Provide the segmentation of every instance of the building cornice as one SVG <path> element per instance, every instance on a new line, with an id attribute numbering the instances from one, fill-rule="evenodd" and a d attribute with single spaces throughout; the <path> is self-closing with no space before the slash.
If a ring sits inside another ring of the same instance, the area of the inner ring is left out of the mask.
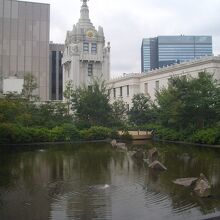
<path id="1" fill-rule="evenodd" d="M 130 79 L 141 79 L 150 77 L 162 74 L 171 73 L 175 71 L 185 70 L 189 68 L 195 67 L 203 65 L 215 63 L 219 63 L 220 65 L 220 56 L 213 56 L 211 57 L 207 57 L 190 61 L 189 62 L 185 62 L 178 64 L 176 64 L 161 68 L 149 71 L 150 72 L 142 73 L 133 73 L 127 74 L 124 76 L 119 77 L 112 79 L 111 79 L 107 82 L 108 84 L 113 83 L 119 82 Z"/>

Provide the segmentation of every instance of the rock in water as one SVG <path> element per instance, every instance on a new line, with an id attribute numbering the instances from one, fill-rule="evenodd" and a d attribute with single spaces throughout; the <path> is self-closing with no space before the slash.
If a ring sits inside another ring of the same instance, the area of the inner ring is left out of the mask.
<path id="1" fill-rule="evenodd" d="M 151 163 L 157 160 L 158 160 L 159 156 L 159 154 L 157 148 L 153 148 L 149 150 L 148 153 L 148 157 L 149 163 Z"/>
<path id="2" fill-rule="evenodd" d="M 200 176 L 200 178 L 196 181 L 196 185 L 194 189 L 194 191 L 198 196 L 203 197 L 209 197 L 211 194 L 211 186 L 209 182 L 205 176 L 205 175 L 201 173 Z"/>
<path id="3" fill-rule="evenodd" d="M 191 178 L 181 178 L 177 179 L 174 181 L 172 182 L 178 185 L 181 185 L 187 187 L 191 186 L 195 183 L 198 178 L 194 177 L 189 177 Z"/>
<path id="4" fill-rule="evenodd" d="M 116 147 L 117 146 L 117 142 L 114 138 L 111 142 L 112 147 Z"/>
<path id="5" fill-rule="evenodd" d="M 123 150 L 127 150 L 126 144 L 124 143 L 116 143 L 116 147 L 119 149 Z"/>
<path id="6" fill-rule="evenodd" d="M 141 160 L 142 161 L 144 157 L 144 152 L 140 149 L 138 149 L 133 155 L 134 158 L 138 160 Z"/>
<path id="7" fill-rule="evenodd" d="M 162 171 L 166 171 L 167 169 L 163 164 L 156 160 L 150 164 L 149 167 L 149 168 Z"/>

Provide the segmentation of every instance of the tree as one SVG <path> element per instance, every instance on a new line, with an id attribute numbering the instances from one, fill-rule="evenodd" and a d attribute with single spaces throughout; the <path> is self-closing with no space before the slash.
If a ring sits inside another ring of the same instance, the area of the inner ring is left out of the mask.
<path id="1" fill-rule="evenodd" d="M 92 126 L 96 125 L 105 126 L 109 125 L 111 122 L 111 107 L 109 103 L 109 97 L 104 81 L 100 81 L 99 79 L 94 79 L 93 82 L 92 86 L 86 87 L 87 86 L 82 86 L 73 91 L 72 98 L 72 110 L 74 111 L 76 119 L 81 126 Z"/>
<path id="2" fill-rule="evenodd" d="M 113 121 L 112 125 L 115 126 L 121 126 L 125 125 L 125 124 L 127 121 L 128 117 L 127 112 L 128 114 L 128 107 L 127 103 L 126 103 L 121 99 L 117 99 L 116 102 L 115 100 L 111 106 L 112 108 L 112 123 Z"/>
<path id="3" fill-rule="evenodd" d="M 63 93 L 67 107 L 67 115 L 70 115 L 71 102 L 72 96 L 74 90 L 73 89 L 73 82 L 74 81 L 70 80 L 66 82 L 64 93 Z"/>
<path id="4" fill-rule="evenodd" d="M 149 96 L 145 96 L 145 95 L 141 93 L 141 94 L 135 94 L 132 100 L 132 107 L 130 111 L 129 112 L 129 118 L 131 122 L 138 126 L 141 125 L 151 122 L 154 120 L 154 115 L 151 102 Z"/>
<path id="5" fill-rule="evenodd" d="M 39 97 L 35 95 L 33 95 L 34 90 L 38 88 L 37 81 L 36 83 L 36 79 L 31 73 L 27 73 L 24 77 L 24 82 L 22 92 L 22 96 L 29 101 L 34 101 L 38 99 Z"/>
<path id="6" fill-rule="evenodd" d="M 217 107 L 217 103 L 219 103 L 219 99 L 220 91 L 217 81 L 213 79 L 213 76 L 205 72 L 200 72 L 198 78 L 186 77 L 187 78 L 179 77 L 171 78 L 168 88 L 162 90 L 156 94 L 157 102 L 157 107 L 158 117 L 160 120 L 160 122 L 163 126 L 173 128 L 178 130 L 182 130 L 186 129 L 191 130 L 199 129 L 211 126 L 218 120 Z"/>

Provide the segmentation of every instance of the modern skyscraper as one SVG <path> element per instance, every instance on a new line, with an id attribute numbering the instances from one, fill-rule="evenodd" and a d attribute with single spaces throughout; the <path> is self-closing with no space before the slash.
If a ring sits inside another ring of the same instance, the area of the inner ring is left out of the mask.
<path id="1" fill-rule="evenodd" d="M 141 68 L 142 72 L 147 71 L 154 68 L 157 68 L 158 64 L 158 39 L 156 38 L 146 38 L 142 40 L 141 53 Z"/>
<path id="2" fill-rule="evenodd" d="M 62 61 L 63 53 L 64 49 L 64 45 L 62 44 L 58 44 L 50 43 L 50 74 L 49 81 L 50 83 L 49 88 L 50 86 L 49 93 L 49 99 L 52 100 L 62 100 L 63 92 L 63 80 Z"/>
<path id="3" fill-rule="evenodd" d="M 12 0 L 0 0 L 0 93 L 3 89 L 3 80 L 12 77 L 22 79 L 26 73 L 31 73 L 37 78 L 38 89 L 34 92 L 43 100 L 47 100 L 49 97 L 49 38 L 50 16 L 50 5 L 46 4 Z"/>
<path id="4" fill-rule="evenodd" d="M 142 42 L 141 53 L 141 67 L 142 72 L 145 72 L 155 68 L 157 68 L 173 64 L 182 62 L 187 61 L 205 56 L 213 56 L 212 47 L 212 36 L 185 36 L 181 35 L 179 36 L 160 36 L 153 38 L 144 38 Z"/>
<path id="5" fill-rule="evenodd" d="M 67 32 L 65 44 L 65 48 L 63 57 L 62 61 L 63 67 L 63 83 L 65 84 L 67 81 L 72 80 L 75 87 L 77 87 L 83 84 L 86 85 L 91 85 L 93 77 L 102 77 L 102 79 L 107 80 L 109 79 L 110 71 L 110 44 L 109 42 L 106 48 L 105 43 L 105 39 L 103 31 L 103 28 L 99 26 L 97 31 L 91 22 L 89 16 L 89 10 L 87 4 L 87 0 L 83 0 L 83 3 L 80 11 L 81 15 L 79 20 L 77 24 L 73 26 L 73 30 Z"/>

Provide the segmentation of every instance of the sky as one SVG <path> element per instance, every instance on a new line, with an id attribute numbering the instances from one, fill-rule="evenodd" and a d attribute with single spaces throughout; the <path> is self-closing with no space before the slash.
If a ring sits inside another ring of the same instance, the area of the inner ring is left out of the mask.
<path id="1" fill-rule="evenodd" d="M 91 21 L 96 28 L 99 26 L 103 26 L 106 42 L 111 42 L 111 77 L 116 77 L 128 73 L 138 73 L 141 69 L 141 43 L 143 38 L 154 37 L 161 35 L 212 35 L 213 39 L 213 51 L 214 55 L 220 55 L 220 0 L 88 0 Z M 72 26 L 77 23 L 80 16 L 80 8 L 83 3 L 79 0 L 34 0 L 35 2 L 50 3 L 50 40 L 56 43 L 64 43 L 67 30 L 72 30 Z"/>

